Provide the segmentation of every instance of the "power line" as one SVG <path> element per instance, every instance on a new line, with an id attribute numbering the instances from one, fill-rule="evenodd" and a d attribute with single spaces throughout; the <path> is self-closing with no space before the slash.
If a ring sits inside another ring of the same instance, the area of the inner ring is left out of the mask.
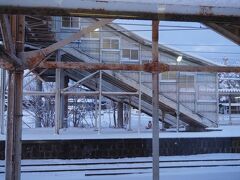
<path id="1" fill-rule="evenodd" d="M 139 23 L 133 23 L 135 22 L 131 23 L 115 22 L 110 22 L 112 23 L 108 23 L 108 25 L 118 25 L 133 26 L 137 26 L 150 27 L 153 25 L 149 24 Z M 208 28 L 205 26 L 194 26 L 178 25 L 161 25 L 160 23 L 159 27 L 167 27 L 182 28 L 193 28 L 197 29 Z M 81 22 L 81 19 L 80 21 L 78 20 L 71 20 L 71 22 L 79 22 L 81 24 L 91 24 L 91 22 Z M 45 22 L 49 22 L 49 23 L 56 22 L 63 22 L 63 20 L 59 20 L 55 19 L 51 21 L 48 20 L 48 21 L 45 20 Z"/>

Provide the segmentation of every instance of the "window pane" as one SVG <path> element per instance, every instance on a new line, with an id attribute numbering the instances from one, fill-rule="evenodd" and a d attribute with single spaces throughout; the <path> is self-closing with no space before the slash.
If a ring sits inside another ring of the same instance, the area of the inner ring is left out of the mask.
<path id="1" fill-rule="evenodd" d="M 104 51 L 102 52 L 103 62 L 115 63 L 118 63 L 120 59 L 120 52 L 116 51 Z"/>
<path id="2" fill-rule="evenodd" d="M 131 59 L 134 60 L 138 60 L 138 50 L 131 50 Z"/>
<path id="3" fill-rule="evenodd" d="M 162 73 L 161 74 L 161 79 L 163 80 L 167 80 L 168 78 L 168 72 L 164 72 Z"/>
<path id="4" fill-rule="evenodd" d="M 70 17 L 62 17 L 62 27 L 70 27 Z"/>
<path id="5" fill-rule="evenodd" d="M 172 71 L 174 72 L 168 72 L 168 79 L 171 80 L 176 80 L 176 72 Z"/>
<path id="6" fill-rule="evenodd" d="M 130 59 L 130 50 L 128 49 L 123 49 L 122 52 L 122 57 L 128 59 Z"/>
<path id="7" fill-rule="evenodd" d="M 99 31 L 94 31 L 90 33 L 91 38 L 97 38 L 98 40 L 99 36 Z"/>
<path id="8" fill-rule="evenodd" d="M 111 46 L 112 49 L 119 49 L 119 40 L 115 39 L 112 39 L 111 42 L 112 43 Z"/>
<path id="9" fill-rule="evenodd" d="M 176 80 L 176 72 L 165 72 L 161 74 L 162 81 L 163 80 Z"/>
<path id="10" fill-rule="evenodd" d="M 194 75 L 186 74 L 185 75 L 181 74 L 181 76 L 179 78 L 179 84 L 180 88 L 193 89 L 194 87 Z"/>
<path id="11" fill-rule="evenodd" d="M 79 18 L 77 17 L 71 17 L 71 27 L 74 28 L 79 28 Z"/>
<path id="12" fill-rule="evenodd" d="M 110 47 L 110 40 L 108 39 L 103 39 L 103 48 L 105 49 L 109 49 Z"/>

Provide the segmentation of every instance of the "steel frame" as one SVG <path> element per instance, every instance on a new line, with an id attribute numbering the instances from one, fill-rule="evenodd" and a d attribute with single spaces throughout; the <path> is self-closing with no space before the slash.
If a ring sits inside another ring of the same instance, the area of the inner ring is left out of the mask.
<path id="1" fill-rule="evenodd" d="M 158 20 L 153 22 L 152 30 L 153 36 L 152 55 L 153 59 L 152 63 L 135 65 L 111 64 L 68 63 L 58 62 L 41 62 L 55 51 L 95 29 L 110 23 L 114 19 L 102 19 L 68 38 L 43 49 L 29 52 L 24 52 L 24 16 L 11 16 L 11 23 L 7 15 L 0 15 L 1 30 L 4 38 L 5 51 L 0 53 L 0 67 L 9 70 L 8 110 L 7 125 L 6 154 L 6 180 L 20 180 L 21 149 L 22 99 L 23 90 L 22 86 L 24 69 L 31 69 L 36 67 L 52 69 L 57 69 L 57 75 L 60 69 L 99 70 L 115 70 L 138 71 L 152 72 L 153 92 L 153 139 L 152 143 L 153 147 L 153 180 L 159 180 L 159 125 L 158 121 L 159 115 L 159 106 L 158 102 L 159 90 L 159 73 L 167 71 L 207 72 L 240 72 L 240 67 L 204 66 L 179 66 L 160 63 L 158 59 L 158 24 L 160 19 L 211 22 L 234 22 L 239 23 L 240 17 L 240 4 L 238 0 L 234 1 L 235 5 L 225 7 L 217 4 L 162 4 L 155 1 L 152 3 L 141 3 L 132 1 L 128 3 L 128 7 L 119 5 L 127 2 L 121 0 L 115 1 L 97 1 L 92 0 L 86 3 L 81 0 L 75 1 L 63 0 L 51 1 L 43 0 L 36 4 L 31 1 L 21 1 L 15 0 L 11 1 L 3 0 L 0 3 L 0 13 L 17 14 L 33 14 L 37 12 L 42 15 L 66 15 L 116 18 L 145 19 Z M 99 92 L 92 93 L 100 96 L 105 94 L 99 88 Z M 59 87 L 57 92 L 52 95 L 61 94 Z M 62 92 L 62 94 L 67 95 L 71 94 L 71 92 Z M 80 93 L 72 92 L 76 95 L 82 95 L 85 93 Z M 43 94 L 38 92 L 34 92 L 37 95 Z M 139 91 L 139 97 L 141 97 L 141 91 Z M 30 94 L 33 92 L 24 92 Z M 91 94 L 89 91 L 85 94 Z M 99 129 L 101 123 L 99 120 Z"/>

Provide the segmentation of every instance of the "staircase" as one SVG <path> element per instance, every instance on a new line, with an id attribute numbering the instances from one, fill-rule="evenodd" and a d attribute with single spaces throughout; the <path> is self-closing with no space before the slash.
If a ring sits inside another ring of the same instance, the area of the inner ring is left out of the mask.
<path id="1" fill-rule="evenodd" d="M 127 92 L 137 92 L 139 87 L 138 82 L 124 75 L 119 72 L 107 71 L 103 71 L 103 91 L 111 91 L 111 90 Z M 206 121 L 206 117 L 204 121 L 200 115 L 196 114 L 186 107 L 180 104 L 180 117 L 181 121 L 189 125 L 190 127 L 200 129 L 204 129 L 214 123 L 210 120 Z M 160 94 L 159 101 L 159 108 L 167 112 L 168 116 L 164 120 L 168 125 L 173 126 L 175 125 L 175 118 L 169 118 L 169 115 L 174 116 L 177 108 L 177 103 Z M 66 53 L 66 55 L 72 58 L 67 58 L 67 61 L 78 61 L 90 63 L 97 63 L 100 61 L 94 58 L 82 51 L 78 49 L 72 48 L 65 48 L 61 49 Z M 152 89 L 146 86 L 142 85 L 141 84 L 142 100 L 142 111 L 151 116 L 152 114 Z M 82 77 L 86 76 L 86 72 L 79 72 L 75 71 L 71 73 L 71 71 L 67 71 L 70 77 L 79 81 L 80 75 L 82 79 Z M 133 95 L 131 99 L 131 105 L 136 108 L 138 108 L 138 95 Z M 95 86 L 88 82 L 87 86 L 92 89 L 96 89 Z M 161 112 L 159 119 L 163 119 L 162 118 Z M 114 100 L 115 97 L 108 97 Z M 63 57 L 64 62 L 65 61 Z"/>

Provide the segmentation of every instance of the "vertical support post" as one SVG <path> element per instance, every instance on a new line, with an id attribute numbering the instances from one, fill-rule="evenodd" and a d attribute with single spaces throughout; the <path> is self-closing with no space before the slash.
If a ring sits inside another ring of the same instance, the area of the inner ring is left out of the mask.
<path id="1" fill-rule="evenodd" d="M 219 98 L 219 90 L 218 92 L 219 86 L 219 82 L 218 73 L 216 73 L 216 92 L 217 106 L 216 118 L 217 128 L 219 125 L 219 116 L 220 118 L 219 113 L 219 101 L 220 103 Z"/>
<path id="2" fill-rule="evenodd" d="M 99 74 L 99 104 L 98 109 L 99 107 L 98 112 L 99 110 L 98 123 L 98 134 L 102 133 L 101 132 L 101 121 L 102 105 L 102 72 L 100 69 Z M 102 53 L 101 49 L 102 43 L 102 30 L 100 27 L 100 31 L 99 33 L 100 39 L 99 58 L 100 63 L 102 63 Z"/>
<path id="3" fill-rule="evenodd" d="M 152 75 L 152 98 L 153 114 L 152 118 L 153 124 L 153 135 L 152 141 L 153 161 L 153 180 L 159 180 L 159 72 L 153 72 Z M 159 25 L 159 21 L 152 21 L 152 55 L 153 63 L 159 64 L 158 58 L 159 54 L 158 53 L 158 45 Z"/>
<path id="4" fill-rule="evenodd" d="M 36 98 L 36 102 L 38 109 L 37 115 L 35 123 L 35 127 L 38 128 L 42 127 L 41 126 L 42 113 L 43 113 L 41 108 L 42 104 L 42 98 L 41 96 L 37 96 Z M 36 90 L 38 91 L 42 91 L 43 89 L 42 81 L 38 79 L 36 81 Z"/>
<path id="5" fill-rule="evenodd" d="M 177 123 L 176 130 L 178 133 L 179 131 L 179 119 L 180 111 L 179 113 L 180 107 L 180 94 L 179 89 L 180 77 L 180 73 L 178 70 L 177 75 L 177 82 L 176 86 L 177 94 L 177 103 L 176 118 Z"/>
<path id="6" fill-rule="evenodd" d="M 1 129 L 0 128 L 1 134 L 4 134 L 4 127 L 5 123 L 4 119 L 5 105 L 5 87 L 6 75 L 6 71 L 3 69 L 1 69 L 0 79 L 1 83 L 0 81 L 1 85 L 0 90 L 0 121 L 1 125 L 0 123 Z"/>
<path id="7" fill-rule="evenodd" d="M 118 128 L 123 128 L 123 103 L 121 100 L 119 103 L 118 101 L 117 108 L 117 114 L 118 112 L 117 117 L 117 122 Z"/>
<path id="8" fill-rule="evenodd" d="M 139 75 L 139 87 L 138 94 L 139 92 L 138 97 L 139 95 L 138 99 L 139 97 L 138 106 L 138 133 L 140 133 L 141 129 L 141 98 L 142 96 L 141 91 L 142 75 L 140 70 Z"/>
<path id="9" fill-rule="evenodd" d="M 60 94 L 61 96 L 60 90 L 61 92 L 60 85 L 60 76 L 61 72 L 60 72 L 61 70 L 60 69 L 56 69 L 56 78 L 55 83 L 56 83 L 55 87 L 56 85 L 55 94 L 56 92 L 55 97 L 55 133 L 58 134 L 59 134 L 60 126 L 60 117 L 61 119 L 60 112 L 61 105 L 60 100 Z"/>
<path id="10" fill-rule="evenodd" d="M 21 172 L 21 150 L 22 128 L 22 101 L 23 89 L 22 91 L 23 85 L 23 71 L 15 71 L 13 72 L 9 72 L 9 79 L 8 100 L 8 108 L 7 127 L 6 150 L 5 148 L 6 156 L 6 172 L 5 179 L 8 180 L 20 180 Z"/>
<path id="11" fill-rule="evenodd" d="M 98 127 L 98 133 L 101 133 L 101 115 L 102 111 L 101 113 L 102 109 L 102 72 L 100 69 L 99 80 L 99 112 Z"/>
<path id="12" fill-rule="evenodd" d="M 63 128 L 63 121 L 65 113 L 64 102 L 64 95 L 61 94 L 61 90 L 64 86 L 64 73 L 62 69 L 56 69 L 56 73 L 55 80 L 56 86 L 55 103 L 55 133 L 58 134 L 60 129 Z M 56 60 L 57 62 L 61 61 L 61 53 L 59 50 L 56 54 Z"/>
<path id="13" fill-rule="evenodd" d="M 166 129 L 165 124 L 165 111 L 162 110 L 162 130 L 164 131 Z"/>
<path id="14" fill-rule="evenodd" d="M 198 102 L 197 104 L 198 96 L 198 90 L 197 79 L 198 75 L 199 74 L 195 73 L 194 78 L 194 87 L 195 91 L 194 96 L 194 112 L 197 113 L 198 112 L 197 108 Z"/>
<path id="15" fill-rule="evenodd" d="M 230 114 L 232 114 L 231 110 L 232 112 L 231 105 L 231 95 L 229 93 L 229 124 L 232 125 L 232 115 Z"/>
<path id="16" fill-rule="evenodd" d="M 132 110 L 131 105 L 131 97 L 129 98 L 128 111 L 128 119 L 129 117 L 128 121 L 129 121 L 128 131 L 132 131 L 132 125 L 131 122 L 132 124 L 131 120 L 132 122 L 131 115 L 131 108 Z"/>
<path id="17" fill-rule="evenodd" d="M 9 76 L 8 97 L 8 101 L 7 124 L 7 129 L 5 147 L 6 170 L 5 177 L 6 180 L 21 180 L 21 150 L 22 142 L 21 144 L 22 138 L 22 109 L 23 87 L 23 70 L 19 70 L 9 71 Z M 20 15 L 13 18 L 14 20 L 11 28 L 14 39 L 16 36 L 16 54 L 24 51 L 25 29 L 25 16 Z"/>
<path id="18" fill-rule="evenodd" d="M 142 92 L 141 88 L 142 84 L 142 73 L 143 72 L 139 71 L 139 85 L 138 94 L 139 92 L 138 97 L 139 95 L 138 99 L 139 97 L 138 106 L 138 111 L 139 109 L 138 114 L 138 133 L 142 132 L 141 131 L 141 107 L 142 109 L 141 105 L 142 106 L 141 102 L 142 104 L 141 100 L 142 96 L 141 90 Z M 140 52 L 139 55 L 140 53 L 139 60 L 140 64 L 142 64 L 142 48 L 140 44 L 139 51 Z"/>
<path id="19" fill-rule="evenodd" d="M 64 128 L 68 128 L 68 95 L 61 95 L 63 96 L 62 100 L 63 110 L 64 108 L 63 117 L 64 122 L 63 120 L 63 126 Z M 68 76 L 64 76 L 64 82 L 63 87 L 66 88 L 68 87 L 69 79 L 69 77 Z"/>
<path id="20" fill-rule="evenodd" d="M 98 129 L 98 123 L 97 125 L 98 121 L 98 107 L 97 103 L 98 105 L 97 100 L 97 96 L 93 97 L 96 99 L 94 99 L 95 105 L 95 124 L 94 122 L 95 129 L 93 130 L 97 131 Z"/>

